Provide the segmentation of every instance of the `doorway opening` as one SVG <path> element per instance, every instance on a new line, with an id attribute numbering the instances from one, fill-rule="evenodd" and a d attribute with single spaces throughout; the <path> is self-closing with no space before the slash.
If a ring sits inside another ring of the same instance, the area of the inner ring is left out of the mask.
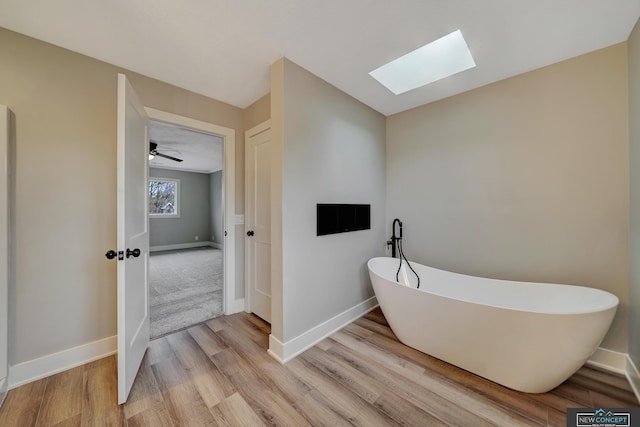
<path id="1" fill-rule="evenodd" d="M 232 308 L 234 268 L 233 233 L 229 233 L 230 212 L 234 212 L 232 200 L 233 164 L 229 151 L 234 152 L 233 130 L 155 110 L 146 109 L 150 119 L 148 135 L 152 143 L 149 158 L 149 234 L 150 246 L 149 269 L 149 306 L 151 339 L 191 326 L 228 312 Z"/>

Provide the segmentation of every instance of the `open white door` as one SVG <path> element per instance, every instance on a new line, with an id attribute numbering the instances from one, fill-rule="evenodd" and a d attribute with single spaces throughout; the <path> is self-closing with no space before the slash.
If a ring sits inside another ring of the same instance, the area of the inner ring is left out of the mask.
<path id="1" fill-rule="evenodd" d="M 253 128 L 245 133 L 246 181 L 247 202 L 245 223 L 247 236 L 247 269 L 249 310 L 268 322 L 271 322 L 271 211 L 270 207 L 271 191 L 270 177 L 271 171 L 271 137 L 270 122 L 266 122 Z"/>
<path id="2" fill-rule="evenodd" d="M 148 161 L 147 116 L 143 107 L 125 75 L 119 73 L 118 78 L 117 155 L 117 236 L 118 258 L 117 276 L 118 334 L 118 400 L 120 404 L 126 402 L 143 357 L 148 346 L 150 336 L 148 306 L 148 252 L 149 247 L 147 194 L 148 190 Z"/>

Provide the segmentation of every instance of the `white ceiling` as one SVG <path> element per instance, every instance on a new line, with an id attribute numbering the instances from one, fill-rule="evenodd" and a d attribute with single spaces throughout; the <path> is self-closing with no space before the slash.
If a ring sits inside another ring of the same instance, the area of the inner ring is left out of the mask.
<path id="1" fill-rule="evenodd" d="M 183 163 L 157 156 L 149 161 L 149 166 L 164 169 L 171 169 L 202 173 L 211 173 L 222 169 L 223 140 L 219 137 L 190 130 L 150 120 L 148 134 L 150 140 L 158 144 L 157 152 L 182 159 Z"/>
<path id="2" fill-rule="evenodd" d="M 626 40 L 640 14 L 640 0 L 206 0 L 176 1 L 172 0 L 0 0 L 0 26 L 73 50 L 242 108 L 269 92 L 269 66 L 279 58 L 285 56 L 383 114 L 389 115 L 575 56 Z M 475 68 L 398 96 L 394 95 L 368 75 L 368 71 L 457 29 L 461 29 L 477 64 Z"/>

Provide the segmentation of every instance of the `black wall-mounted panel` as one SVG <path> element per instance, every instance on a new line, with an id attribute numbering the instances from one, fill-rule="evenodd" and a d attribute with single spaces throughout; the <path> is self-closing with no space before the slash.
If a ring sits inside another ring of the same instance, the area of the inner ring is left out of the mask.
<path id="1" fill-rule="evenodd" d="M 370 229 L 370 204 L 317 204 L 317 236 L 352 231 Z"/>

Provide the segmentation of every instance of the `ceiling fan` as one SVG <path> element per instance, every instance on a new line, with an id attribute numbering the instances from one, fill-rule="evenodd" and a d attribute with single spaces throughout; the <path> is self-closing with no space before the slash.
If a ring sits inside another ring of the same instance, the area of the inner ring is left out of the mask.
<path id="1" fill-rule="evenodd" d="M 158 144 L 152 141 L 150 141 L 149 159 L 151 160 L 152 159 L 156 156 L 163 157 L 174 161 L 181 162 L 184 160 L 165 154 L 157 152 L 157 148 Z"/>

